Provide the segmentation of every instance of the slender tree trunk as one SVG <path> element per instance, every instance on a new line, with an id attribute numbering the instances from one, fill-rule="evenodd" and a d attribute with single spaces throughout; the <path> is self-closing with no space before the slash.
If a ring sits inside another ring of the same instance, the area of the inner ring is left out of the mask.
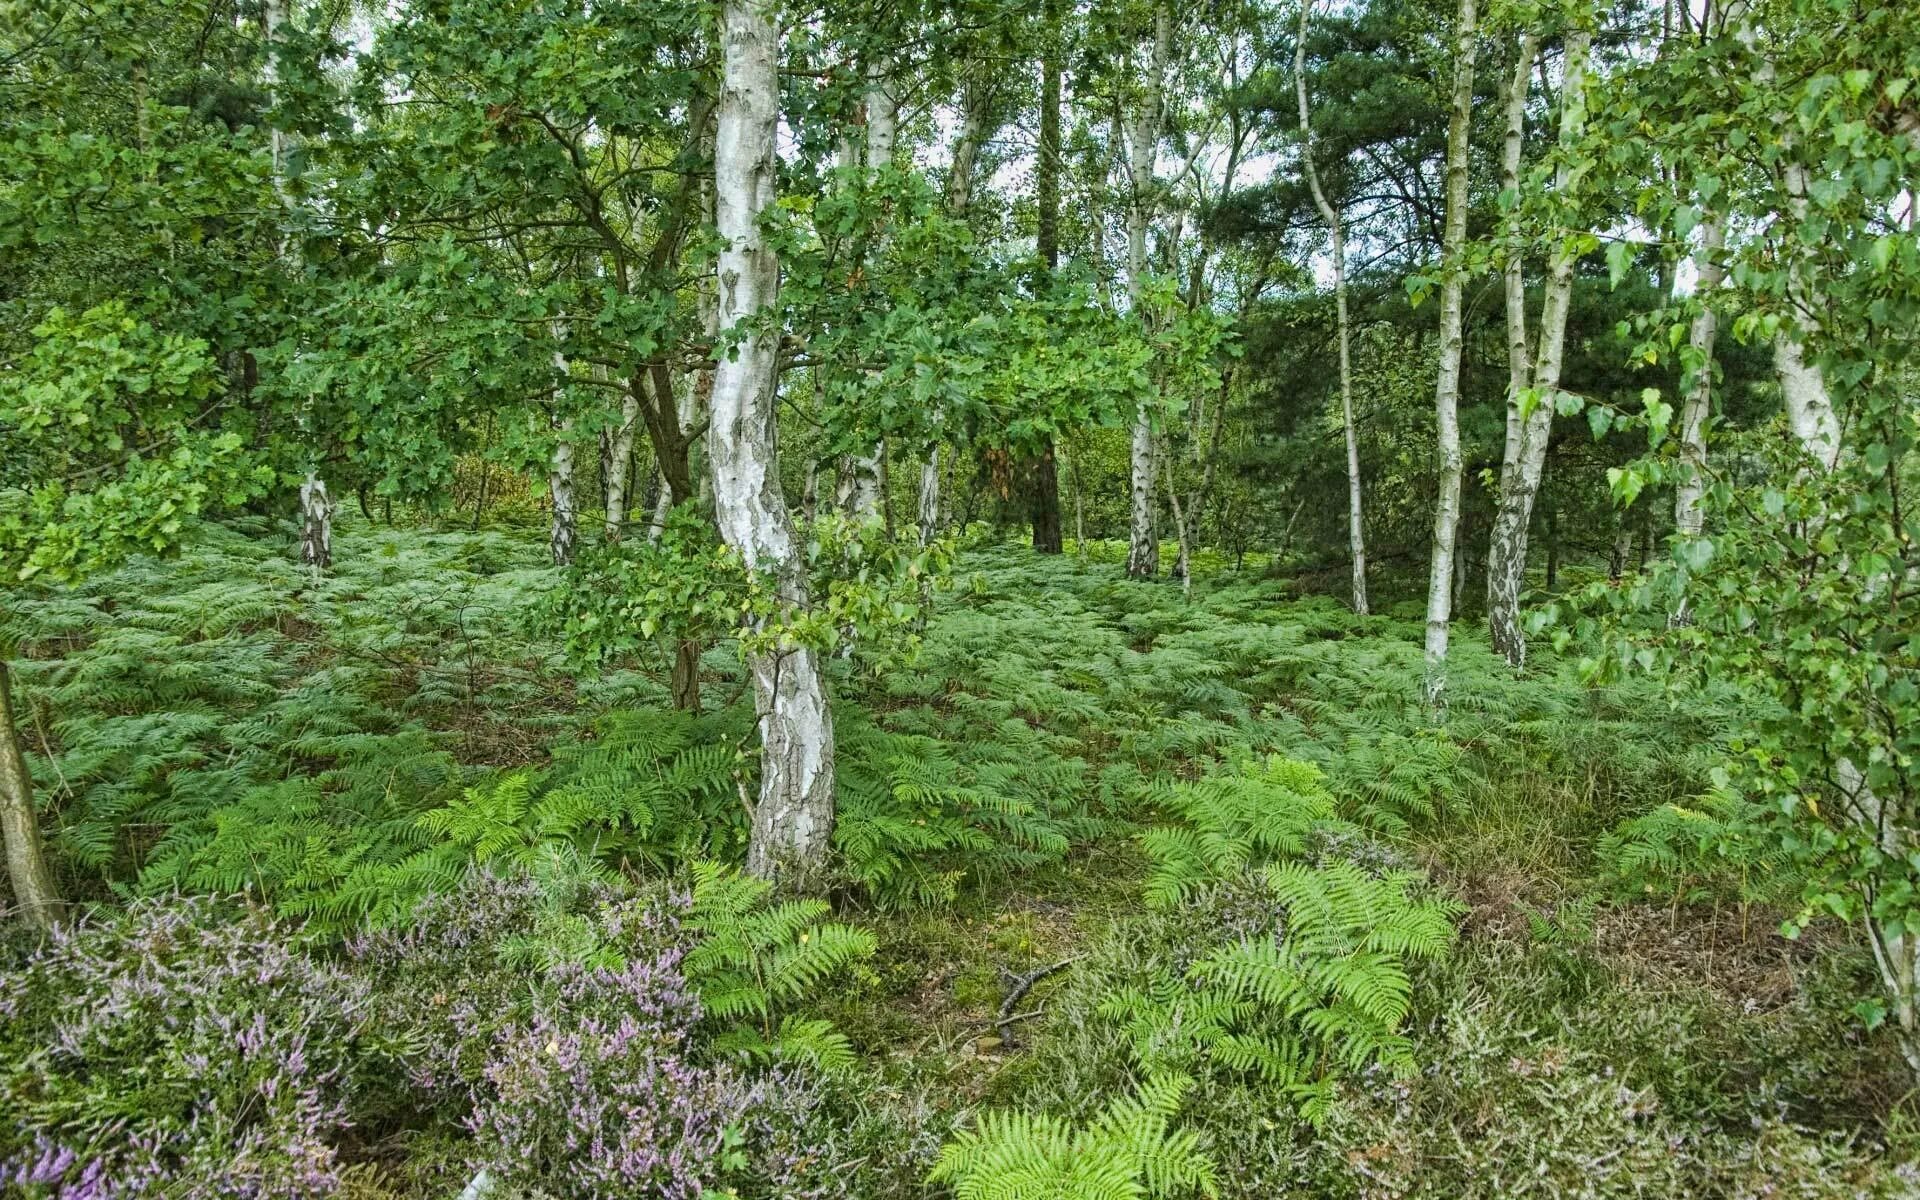
<path id="1" fill-rule="evenodd" d="M 1352 605 L 1355 613 L 1368 614 L 1364 541 L 1362 484 L 1353 406 L 1349 316 L 1347 300 L 1344 228 L 1340 212 L 1326 198 L 1315 163 L 1305 71 L 1305 44 L 1312 3 L 1302 0 L 1295 52 L 1295 80 L 1302 141 L 1301 157 L 1314 202 L 1331 235 L 1338 343 L 1339 383 L 1347 460 L 1350 552 L 1352 564 Z"/>
<path id="2" fill-rule="evenodd" d="M 1609 581 L 1617 583 L 1623 578 L 1628 565 L 1632 558 L 1634 535 L 1625 513 L 1619 513 L 1616 517 L 1616 526 L 1610 550 L 1609 565 Z"/>
<path id="3" fill-rule="evenodd" d="M 805 569 L 782 491 L 777 463 L 776 392 L 777 336 L 755 327 L 753 318 L 778 304 L 779 270 L 776 252 L 764 239 L 759 223 L 775 202 L 778 34 L 771 0 L 726 0 L 723 6 L 723 66 L 715 160 L 718 234 L 719 324 L 722 332 L 742 331 L 732 353 L 718 358 L 715 366 L 708 450 L 717 520 L 722 538 L 740 553 L 748 568 L 772 575 L 784 606 L 798 611 L 808 604 Z M 759 794 L 752 818 L 747 867 L 759 876 L 804 888 L 821 882 L 830 849 L 834 821 L 833 728 L 817 653 L 807 646 L 759 648 L 749 658 L 763 749 Z"/>
<path id="4" fill-rule="evenodd" d="M 1069 468 L 1071 473 L 1076 535 L 1076 556 L 1084 561 L 1086 551 L 1086 534 L 1084 516 L 1084 490 L 1080 467 L 1080 456 L 1076 453 L 1070 457 Z"/>
<path id="5" fill-rule="evenodd" d="M 897 102 L 887 77 L 892 65 L 884 56 L 869 67 L 866 97 L 866 165 L 869 172 L 877 172 L 891 165 L 897 136 Z M 870 449 L 848 457 L 842 476 L 839 498 L 844 510 L 855 519 L 864 522 L 883 521 L 883 496 L 884 444 L 877 439 Z M 874 253 L 884 253 L 884 244 L 875 244 Z"/>
<path id="6" fill-rule="evenodd" d="M 1546 551 L 1545 587 L 1550 591 L 1557 585 L 1559 564 L 1558 508 L 1550 498 L 1545 503 L 1544 519 L 1547 544 Z"/>
<path id="7" fill-rule="evenodd" d="M 480 456 L 480 475 L 471 530 L 477 533 L 482 522 L 485 509 L 490 473 L 490 462 L 488 456 L 493 438 L 494 426 L 494 413 L 490 409 L 487 414 L 485 431 Z"/>
<path id="8" fill-rule="evenodd" d="M 1063 31 L 1059 0 L 1045 0 L 1045 46 L 1042 52 L 1038 141 L 1035 171 L 1036 223 L 1036 248 L 1038 256 L 1049 272 L 1057 271 L 1059 262 L 1059 238 L 1062 72 L 1061 68 Z"/>
<path id="9" fill-rule="evenodd" d="M 1452 606 L 1456 582 L 1455 546 L 1460 523 L 1463 463 L 1458 420 L 1458 408 L 1463 352 L 1463 264 L 1459 261 L 1465 244 L 1468 198 L 1470 137 L 1477 38 L 1477 0 L 1460 0 L 1457 16 L 1445 182 L 1446 206 L 1443 236 L 1443 281 L 1440 305 L 1440 358 L 1436 386 L 1436 418 L 1438 477 L 1425 632 L 1425 701 L 1430 709 L 1443 708 Z"/>
<path id="10" fill-rule="evenodd" d="M 640 420 L 640 400 L 629 388 L 623 394 L 620 424 L 611 439 L 607 467 L 604 473 L 605 521 L 605 535 L 608 541 L 619 541 L 624 533 L 627 516 L 627 485 L 634 453 L 635 435 Z"/>
<path id="11" fill-rule="evenodd" d="M 946 201 L 949 213 L 957 219 L 964 219 L 970 205 L 974 173 L 980 145 L 987 133 L 988 120 L 984 87 L 968 86 L 963 91 L 964 113 L 961 132 L 956 142 L 947 182 Z M 940 525 L 940 469 L 941 435 L 945 414 L 937 408 L 932 415 L 934 431 L 921 464 L 918 486 L 917 518 L 920 545 L 928 545 L 937 537 Z"/>
<path id="12" fill-rule="evenodd" d="M 1037 215 L 1036 250 L 1050 277 L 1058 269 L 1059 249 L 1058 244 L 1062 30 L 1059 0 L 1047 0 L 1044 10 L 1045 38 L 1041 59 L 1039 135 L 1035 174 L 1035 192 Z M 1033 547 L 1039 552 L 1056 554 L 1062 551 L 1060 499 L 1053 440 L 1044 437 L 1030 473 L 1030 516 Z"/>
<path id="13" fill-rule="evenodd" d="M 932 543 L 938 535 L 940 524 L 941 475 L 940 470 L 940 445 L 937 441 L 930 448 L 921 464 L 918 492 L 917 518 L 920 545 L 924 547 Z"/>
<path id="14" fill-rule="evenodd" d="M 1154 32 L 1144 100 L 1128 132 L 1129 207 L 1127 217 L 1128 245 L 1128 293 L 1133 310 L 1143 322 L 1147 319 L 1143 306 L 1147 259 L 1147 231 L 1157 196 L 1154 159 L 1163 124 L 1165 73 L 1171 46 L 1171 13 L 1165 0 L 1159 0 L 1153 12 Z M 1158 572 L 1158 540 L 1154 520 L 1155 478 L 1153 419 L 1149 407 L 1143 404 L 1134 416 L 1130 454 L 1130 544 L 1126 575 L 1135 579 L 1153 578 Z"/>
<path id="15" fill-rule="evenodd" d="M 1057 468 L 1053 445 L 1050 438 L 1033 458 L 1029 475 L 1031 490 L 1030 502 L 1031 542 L 1033 549 L 1043 554 L 1059 554 L 1063 552 L 1063 544 Z"/>
<path id="16" fill-rule="evenodd" d="M 331 567 L 331 521 L 333 509 L 325 484 L 316 473 L 310 473 L 299 490 L 301 525 L 301 558 L 303 563 L 317 572 L 323 572 Z"/>
<path id="17" fill-rule="evenodd" d="M 1698 537 L 1703 527 L 1702 497 L 1704 493 L 1707 455 L 1706 430 L 1710 417 L 1713 370 L 1717 323 L 1711 295 L 1724 278 L 1724 265 L 1717 259 L 1724 242 L 1724 226 L 1718 217 L 1709 217 L 1702 225 L 1701 249 L 1696 256 L 1698 279 L 1694 293 L 1701 306 L 1690 326 L 1690 360 L 1681 419 L 1680 442 L 1682 468 L 1675 492 L 1675 528 L 1682 538 Z"/>
<path id="18" fill-rule="evenodd" d="M 326 487 L 315 468 L 311 469 L 299 492 L 302 562 L 318 575 L 331 567 L 331 526 L 332 508 Z M 277 93 L 279 82 L 278 53 L 282 32 L 290 18 L 290 0 L 267 0 L 263 14 L 264 28 L 268 49 L 263 75 L 269 98 Z M 275 192 L 290 213 L 297 208 L 298 202 L 289 191 L 287 181 L 292 139 L 286 131 L 276 125 L 270 131 L 269 141 L 271 173 Z M 283 240 L 279 251 L 283 258 L 298 258 L 300 251 L 297 245 Z M 302 428 L 310 424 L 310 418 L 303 413 Z"/>
<path id="19" fill-rule="evenodd" d="M 693 640 L 680 640 L 676 646 L 676 652 L 670 682 L 671 704 L 678 710 L 698 712 L 701 708 L 699 669 L 701 650 L 700 642 Z"/>
<path id="20" fill-rule="evenodd" d="M 1161 470 L 1166 476 L 1164 481 L 1174 520 L 1177 543 L 1177 553 L 1175 573 L 1181 583 L 1184 597 L 1191 599 L 1191 552 L 1188 529 L 1175 481 L 1172 476 L 1170 456 L 1163 452 L 1158 456 Z"/>
<path id="21" fill-rule="evenodd" d="M 57 918 L 62 903 L 46 858 L 41 836 L 32 781 L 21 746 L 12 699 L 10 671 L 7 662 L 0 657 L 0 840 L 4 841 L 9 878 L 18 913 L 31 924 L 50 927 Z"/>
<path id="22" fill-rule="evenodd" d="M 1523 34 L 1506 98 L 1506 120 L 1502 151 L 1501 182 L 1503 201 L 1508 207 L 1505 228 L 1505 258 L 1502 275 L 1509 362 L 1509 382 L 1505 418 L 1505 436 L 1500 478 L 1503 489 L 1519 458 L 1521 439 L 1520 399 L 1530 383 L 1531 369 L 1527 331 L 1525 287 L 1525 236 L 1519 202 L 1520 170 L 1523 162 L 1526 108 L 1534 62 L 1538 56 L 1539 42 L 1535 33 Z"/>
<path id="23" fill-rule="evenodd" d="M 1200 463 L 1201 475 L 1187 507 L 1187 518 L 1192 539 L 1198 544 L 1204 544 L 1203 521 L 1216 483 L 1218 462 L 1228 400 L 1232 379 L 1232 369 L 1222 371 L 1221 387 L 1211 418 L 1210 429 Z"/>
<path id="24" fill-rule="evenodd" d="M 1524 582 L 1532 510 L 1544 469 L 1556 401 L 1572 294 L 1574 255 L 1563 237 L 1552 253 L 1541 313 L 1540 349 L 1529 379 L 1532 407 L 1522 418 L 1516 460 L 1504 474 L 1501 498 L 1489 543 L 1488 570 L 1489 625 L 1493 648 L 1516 667 L 1524 664 L 1527 649 L 1518 601 Z M 1580 28 L 1567 34 L 1565 76 L 1562 86 L 1559 136 L 1562 147 L 1570 150 L 1582 134 L 1585 122 L 1586 57 L 1592 34 Z M 1570 167 L 1564 160 L 1556 172 L 1555 194 L 1564 199 L 1570 189 Z"/>
<path id="25" fill-rule="evenodd" d="M 573 422 L 570 417 L 556 422 L 557 439 L 550 457 L 548 480 L 551 503 L 549 544 L 552 561 L 556 566 L 565 566 L 573 561 L 577 524 L 574 483 L 574 447 L 572 437 Z"/>

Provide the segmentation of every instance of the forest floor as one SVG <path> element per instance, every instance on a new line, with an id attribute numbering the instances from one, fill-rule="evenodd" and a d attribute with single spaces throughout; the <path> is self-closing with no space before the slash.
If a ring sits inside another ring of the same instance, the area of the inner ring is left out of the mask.
<path id="1" fill-rule="evenodd" d="M 1102 1002 L 1159 967 L 1171 948 L 1220 939 L 1233 914 L 1142 903 L 1151 868 L 1138 835 L 1163 818 L 1171 790 L 1268 755 L 1312 763 L 1367 845 L 1352 854 L 1420 871 L 1462 905 L 1456 942 L 1413 972 L 1410 1075 L 1369 1068 L 1344 1081 L 1326 1116 L 1310 1126 L 1255 1076 L 1209 1074 L 1186 1106 L 1229 1196 L 1891 1196 L 1920 1194 L 1914 1103 L 1890 1045 L 1851 1014 L 1872 973 L 1850 930 L 1817 923 L 1791 942 L 1776 933 L 1784 911 L 1716 877 L 1625 871 L 1615 833 L 1624 823 L 1704 794 L 1724 729 L 1727 697 L 1670 697 L 1646 683 L 1591 690 L 1545 651 L 1516 678 L 1462 622 L 1445 722 L 1420 711 L 1420 615 L 1410 602 L 1363 619 L 1269 571 L 1204 563 L 1190 600 L 1173 583 L 1127 583 L 1113 563 L 990 545 L 966 552 L 916 655 L 876 664 L 861 652 L 834 664 L 847 878 L 836 916 L 875 934 L 877 952 L 810 999 L 859 1055 L 858 1195 L 917 1195 L 942 1141 L 982 1105 L 1086 1118 L 1136 1077 L 1125 1031 Z M 175 563 L 138 562 L 78 593 L 24 604 L 9 619 L 25 650 L 20 684 L 57 848 L 76 892 L 250 889 L 317 927 L 344 930 L 378 912 L 366 864 L 416 861 L 418 814 L 520 777 L 535 799 L 571 779 L 622 720 L 648 722 L 689 773 L 699 748 L 748 746 L 751 716 L 731 647 L 707 651 L 703 715 L 666 714 L 663 658 L 579 673 L 523 624 L 554 579 L 536 535 L 357 526 L 340 530 L 336 573 L 318 582 L 277 554 L 281 539 L 263 528 L 226 531 Z M 607 816 L 591 845 L 623 869 L 737 852 L 737 795 L 723 763 L 715 780 L 657 800 L 645 836 Z"/>

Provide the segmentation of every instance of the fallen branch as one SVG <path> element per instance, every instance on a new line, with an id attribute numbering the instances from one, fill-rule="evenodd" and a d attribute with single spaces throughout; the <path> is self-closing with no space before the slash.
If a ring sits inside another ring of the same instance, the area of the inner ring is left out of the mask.
<path id="1" fill-rule="evenodd" d="M 1019 1045 L 1010 1027 L 1016 1021 L 1039 1015 L 1041 1010 L 1016 1015 L 1014 1011 L 1018 1004 L 1039 981 L 1059 972 L 1078 960 L 1079 956 L 1073 956 L 1025 975 L 1016 975 L 1003 969 L 1003 974 L 1014 983 L 1003 999 L 994 1027 L 1005 1048 L 1012 1049 Z"/>

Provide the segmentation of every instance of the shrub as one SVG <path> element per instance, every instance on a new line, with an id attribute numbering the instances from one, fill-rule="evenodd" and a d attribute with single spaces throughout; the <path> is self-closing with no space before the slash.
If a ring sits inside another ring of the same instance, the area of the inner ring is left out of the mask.
<path id="1" fill-rule="evenodd" d="M 216 901 L 138 901 L 126 912 L 56 930 L 46 946 L 0 974 L 0 1176 L 28 1196 L 282 1198 L 331 1196 L 342 1182 L 334 1141 L 344 1129 L 365 1039 L 366 987 L 308 954 L 301 935 L 254 912 L 236 914 Z"/>
<path id="2" fill-rule="evenodd" d="M 605 1200 L 623 1197 L 697 1200 L 724 1171 L 745 1168 L 743 1118 L 761 1098 L 760 1091 L 724 1066 L 703 1066 L 692 1060 L 692 1034 L 701 1013 L 697 997 L 679 969 L 680 951 L 670 950 L 650 958 L 631 958 L 622 968 L 562 966 L 550 973 L 549 992 L 530 1013 L 500 1028 L 470 1122 L 477 1158 L 510 1188 L 535 1188 L 554 1197 Z"/>

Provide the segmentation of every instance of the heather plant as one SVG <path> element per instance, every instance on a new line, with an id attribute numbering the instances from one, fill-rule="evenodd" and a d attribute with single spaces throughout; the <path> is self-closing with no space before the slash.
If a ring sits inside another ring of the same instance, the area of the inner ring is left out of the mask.
<path id="1" fill-rule="evenodd" d="M 371 1046 L 367 987 L 344 971 L 315 959 L 298 931 L 210 899 L 136 902 L 122 913 L 96 917 L 52 931 L 45 946 L 6 966 L 0 980 L 0 1177 L 19 1194 L 68 1200 L 172 1196 L 258 1200 L 335 1195 L 342 1180 L 336 1141 L 350 1123 L 349 1105 Z"/>
<path id="2" fill-rule="evenodd" d="M 700 1016 L 699 999 L 681 971 L 679 949 L 630 958 L 619 968 L 564 964 L 548 974 L 542 996 L 525 1015 L 506 1021 L 497 1032 L 469 1122 L 476 1158 L 506 1185 L 579 1200 L 655 1197 L 665 1200 L 697 1200 L 726 1173 L 746 1168 L 743 1121 L 769 1084 L 753 1085 L 725 1065 L 702 1065 L 694 1059 L 694 1031 Z"/>

